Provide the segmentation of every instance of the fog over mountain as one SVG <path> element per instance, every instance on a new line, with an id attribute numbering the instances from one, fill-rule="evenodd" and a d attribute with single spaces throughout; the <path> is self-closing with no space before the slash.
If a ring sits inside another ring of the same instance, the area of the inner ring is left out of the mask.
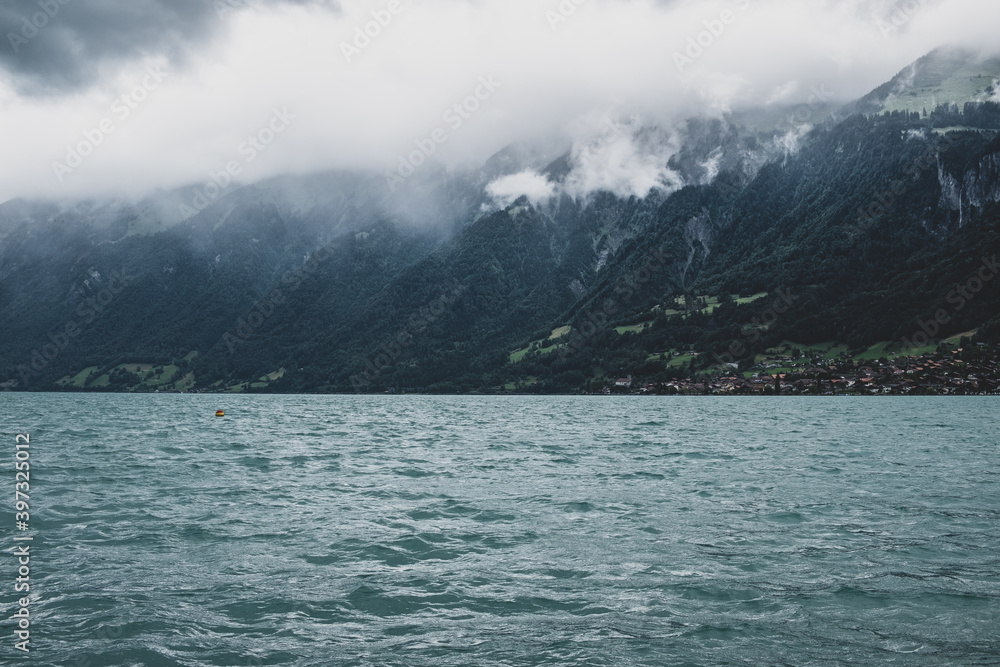
<path id="1" fill-rule="evenodd" d="M 709 0 L 374 0 L 350 4 L 309 0 L 118 1 L 19 0 L 0 7 L 0 332 L 0 390 L 311 392 L 600 392 L 628 376 L 660 391 L 708 391 L 706 382 L 737 370 L 744 379 L 786 366 L 821 390 L 834 362 L 849 366 L 877 359 L 884 370 L 915 356 L 963 354 L 966 364 L 992 359 L 1000 347 L 1000 294 L 993 289 L 1000 243 L 1000 63 L 994 38 L 1000 6 L 980 0 Z M 892 384 L 878 391 L 951 391 L 941 380 Z M 980 374 L 1000 378 L 1000 361 Z"/>
<path id="2" fill-rule="evenodd" d="M 0 402 L 7 426 L 11 550 L 8 653 L 38 651 L 25 665 L 314 665 L 642 667 L 656 665 L 998 665 L 1000 439 L 1000 3 L 996 0 L 0 0 Z"/>
<path id="3" fill-rule="evenodd" d="M 994 46 L 1000 6 L 982 0 L 922 1 L 856 0 L 661 2 L 650 0 L 375 0 L 348 3 L 281 0 L 78 2 L 17 0 L 0 7 L 0 141 L 4 147 L 0 201 L 21 197 L 79 198 L 110 195 L 141 196 L 157 190 L 200 184 L 227 171 L 241 184 L 275 176 L 341 169 L 397 174 L 406 181 L 410 170 L 476 167 L 513 142 L 570 150 L 574 169 L 558 187 L 573 197 L 604 189 L 623 195 L 645 195 L 651 187 L 676 188 L 684 179 L 665 164 L 680 148 L 679 132 L 686 117 L 759 109 L 828 107 L 859 97 L 926 52 L 949 42 L 982 51 Z M 555 192 L 553 182 L 533 168 L 493 184 L 490 191 L 502 202 L 523 193 L 535 199 Z"/>

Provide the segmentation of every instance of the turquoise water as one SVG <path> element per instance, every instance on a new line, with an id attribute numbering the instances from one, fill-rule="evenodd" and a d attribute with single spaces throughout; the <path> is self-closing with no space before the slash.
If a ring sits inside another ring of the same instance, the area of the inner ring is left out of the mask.
<path id="1" fill-rule="evenodd" d="M 942 399 L 342 397 L 0 394 L 9 472 L 0 477 L 8 535 L 0 571 L 4 620 L 13 614 L 14 433 L 31 433 L 32 620 L 30 658 L 20 657 L 9 619 L 0 635 L 0 664 L 120 666 L 143 665 L 1000 665 L 1000 431 L 995 398 Z"/>

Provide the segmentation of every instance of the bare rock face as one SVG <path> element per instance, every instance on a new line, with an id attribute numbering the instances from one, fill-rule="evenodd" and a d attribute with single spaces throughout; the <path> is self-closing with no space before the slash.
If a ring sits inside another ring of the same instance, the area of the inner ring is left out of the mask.
<path id="1" fill-rule="evenodd" d="M 687 275 L 700 251 L 703 259 L 707 259 L 711 252 L 711 245 L 713 232 L 711 216 L 708 210 L 703 208 L 699 214 L 690 218 L 685 225 L 683 232 L 683 239 L 687 249 L 687 255 L 685 261 L 677 263 L 676 268 L 680 283 L 685 289 L 687 285 Z"/>
<path id="2" fill-rule="evenodd" d="M 970 169 L 963 175 L 961 183 L 939 165 L 939 183 L 942 191 L 938 205 L 940 209 L 958 213 L 958 226 L 961 227 L 976 214 L 977 210 L 990 203 L 1000 202 L 1000 153 L 992 153 L 983 157 L 975 168 Z"/>
<path id="3" fill-rule="evenodd" d="M 967 173 L 963 189 L 963 200 L 973 207 L 980 208 L 987 204 L 1000 201 L 1000 153 L 993 153 L 983 157 L 975 170 L 971 170 Z"/>
<path id="4" fill-rule="evenodd" d="M 941 209 L 961 212 L 962 208 L 962 185 L 956 178 L 946 171 L 943 166 L 939 162 L 938 169 L 938 178 L 941 189 L 941 194 L 938 206 Z"/>

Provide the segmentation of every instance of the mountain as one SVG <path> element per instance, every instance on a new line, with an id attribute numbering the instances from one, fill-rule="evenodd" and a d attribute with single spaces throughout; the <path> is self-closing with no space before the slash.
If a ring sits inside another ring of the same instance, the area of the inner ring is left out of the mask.
<path id="1" fill-rule="evenodd" d="M 1000 102 L 1000 58 L 982 58 L 971 52 L 958 48 L 949 47 L 937 49 L 908 66 L 889 81 L 847 107 L 844 113 L 875 113 L 901 111 L 921 113 L 924 117 L 931 111 L 945 107 L 992 102 Z"/>
<path id="2" fill-rule="evenodd" d="M 140 202 L 54 202 L 17 200 L 0 205 L 0 386 L 9 389 L 180 391 L 469 392 L 598 390 L 619 376 L 650 382 L 757 367 L 768 352 L 780 347 L 830 356 L 877 358 L 933 350 L 952 337 L 993 345 L 1000 342 L 1000 295 L 993 280 L 1000 243 L 1000 110 L 997 103 L 1000 63 L 953 49 L 931 52 L 869 95 L 841 109 L 811 108 L 808 119 L 788 109 L 747 110 L 720 118 L 693 118 L 677 128 L 650 127 L 625 119 L 582 146 L 510 146 L 474 171 L 456 172 L 427 168 L 398 184 L 380 174 L 342 172 L 280 178 L 207 196 L 205 186 L 157 193 Z M 517 197 L 521 182 L 534 190 Z"/>

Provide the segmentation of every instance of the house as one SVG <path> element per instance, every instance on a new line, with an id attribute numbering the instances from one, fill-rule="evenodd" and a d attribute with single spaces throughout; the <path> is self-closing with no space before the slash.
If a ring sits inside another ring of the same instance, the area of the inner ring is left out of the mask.
<path id="1" fill-rule="evenodd" d="M 616 380 L 615 386 L 619 388 L 630 388 L 632 384 L 631 375 L 626 378 L 620 378 Z"/>

